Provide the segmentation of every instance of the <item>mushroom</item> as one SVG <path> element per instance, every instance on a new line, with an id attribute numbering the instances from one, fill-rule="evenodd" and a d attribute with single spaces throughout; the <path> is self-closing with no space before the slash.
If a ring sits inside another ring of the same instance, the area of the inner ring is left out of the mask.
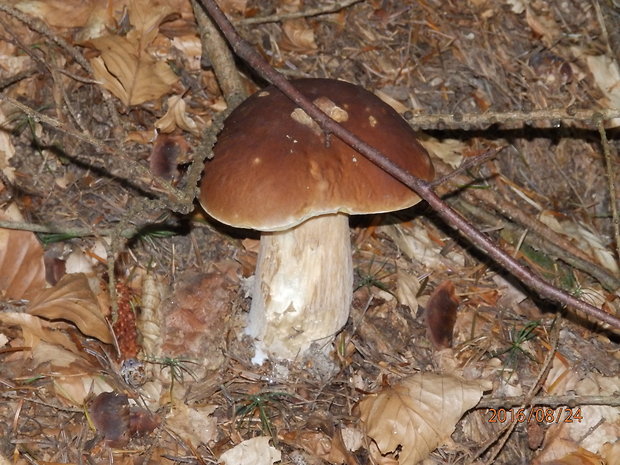
<path id="1" fill-rule="evenodd" d="M 348 215 L 380 213 L 403 209 L 413 205 L 420 200 L 412 191 L 337 138 L 326 133 L 301 109 L 275 87 L 270 86 L 252 95 L 230 114 L 214 148 L 214 158 L 206 162 L 201 184 L 200 203 L 209 215 L 220 222 L 236 227 L 262 231 L 246 332 L 256 340 L 254 363 L 262 363 L 263 359 L 290 360 L 308 355 L 317 348 L 325 354 L 330 350 L 330 343 L 348 319 L 352 297 L 353 273 Z M 434 172 L 428 153 L 418 142 L 413 131 L 397 112 L 373 94 L 358 86 L 341 81 L 326 79 L 298 79 L 291 83 L 325 113 L 414 175 L 427 180 L 432 179 Z"/>

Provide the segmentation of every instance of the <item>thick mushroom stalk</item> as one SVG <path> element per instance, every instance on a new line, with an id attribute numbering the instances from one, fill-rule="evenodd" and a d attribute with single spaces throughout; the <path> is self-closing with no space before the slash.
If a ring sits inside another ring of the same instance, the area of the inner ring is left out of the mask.
<path id="1" fill-rule="evenodd" d="M 353 275 L 348 217 L 342 214 L 332 214 L 312 218 L 289 230 L 262 233 L 252 296 L 252 302 L 246 333 L 256 339 L 256 354 L 253 361 L 260 364 L 268 356 L 284 359 L 293 359 L 306 353 L 314 343 L 316 349 L 325 353 L 331 350 L 330 342 L 347 321 L 352 297 Z"/>

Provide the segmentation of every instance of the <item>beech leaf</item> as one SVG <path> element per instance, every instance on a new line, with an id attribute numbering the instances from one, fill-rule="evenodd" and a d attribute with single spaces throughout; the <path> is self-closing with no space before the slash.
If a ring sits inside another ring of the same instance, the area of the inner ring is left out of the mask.
<path id="1" fill-rule="evenodd" d="M 86 275 L 79 273 L 65 275 L 54 287 L 43 290 L 30 304 L 26 313 L 52 320 L 60 319 L 72 322 L 86 335 L 96 338 L 106 343 L 112 343 L 113 341 L 108 325 L 101 311 L 97 298 L 90 287 Z"/>
<path id="2" fill-rule="evenodd" d="M 281 460 L 281 452 L 269 444 L 270 437 L 262 436 L 246 440 L 238 444 L 234 447 L 221 455 L 219 461 L 226 465 L 271 465 L 276 462 Z"/>
<path id="3" fill-rule="evenodd" d="M 146 101 L 158 98 L 167 93 L 178 78 L 168 65 L 162 61 L 157 61 L 146 49 L 157 36 L 159 25 L 172 14 L 172 8 L 164 4 L 155 4 L 148 0 L 132 0 L 129 5 L 129 16 L 130 22 L 134 28 L 125 37 L 117 35 L 108 35 L 94 39 L 88 42 L 94 47 L 101 51 L 101 56 L 91 60 L 94 76 L 107 89 L 122 101 L 127 106 L 140 104 Z"/>
<path id="4" fill-rule="evenodd" d="M 42 247 L 33 232 L 5 229 L 0 229 L 0 296 L 11 299 L 30 299 L 45 286 L 45 270 Z M 0 219 L 5 218 L 1 214 Z"/>
<path id="5" fill-rule="evenodd" d="M 424 459 L 435 449 L 447 441 L 464 413 L 478 403 L 483 391 L 490 388 L 490 382 L 483 381 L 468 381 L 449 375 L 422 373 L 407 377 L 396 384 L 362 400 L 359 405 L 360 417 L 365 427 L 367 435 L 374 441 L 378 449 L 374 458 L 377 463 L 401 448 L 398 458 L 399 465 L 413 465 Z"/>

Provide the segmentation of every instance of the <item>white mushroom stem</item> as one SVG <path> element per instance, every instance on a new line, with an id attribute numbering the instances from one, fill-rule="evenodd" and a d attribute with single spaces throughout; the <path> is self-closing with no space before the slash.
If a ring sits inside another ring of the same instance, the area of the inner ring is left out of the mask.
<path id="1" fill-rule="evenodd" d="M 252 361 L 259 364 L 267 357 L 284 360 L 302 359 L 313 343 L 325 352 L 331 349 L 330 344 L 336 333 L 347 323 L 352 297 L 353 275 L 348 219 L 345 214 L 331 214 L 312 218 L 290 230 L 262 233 L 251 306 L 246 333 L 256 339 L 256 355 Z"/>

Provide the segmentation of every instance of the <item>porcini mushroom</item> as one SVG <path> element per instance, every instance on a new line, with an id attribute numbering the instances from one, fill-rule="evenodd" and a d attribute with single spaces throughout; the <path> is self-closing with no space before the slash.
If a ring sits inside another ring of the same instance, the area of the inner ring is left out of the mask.
<path id="1" fill-rule="evenodd" d="M 353 276 L 348 215 L 379 213 L 408 208 L 420 200 L 413 192 L 335 137 L 325 134 L 313 120 L 275 87 L 270 86 L 252 95 L 230 114 L 214 148 L 214 157 L 206 163 L 201 186 L 200 202 L 208 214 L 219 221 L 232 226 L 262 231 L 248 323 L 246 332 L 256 340 L 256 363 L 266 357 L 288 361 L 305 356 L 313 343 L 329 348 L 329 343 L 347 321 L 352 298 Z M 373 94 L 360 87 L 342 81 L 326 79 L 299 79 L 292 84 L 325 113 L 414 175 L 427 180 L 433 179 L 434 171 L 426 150 L 420 145 L 408 124 L 389 106 Z"/>

